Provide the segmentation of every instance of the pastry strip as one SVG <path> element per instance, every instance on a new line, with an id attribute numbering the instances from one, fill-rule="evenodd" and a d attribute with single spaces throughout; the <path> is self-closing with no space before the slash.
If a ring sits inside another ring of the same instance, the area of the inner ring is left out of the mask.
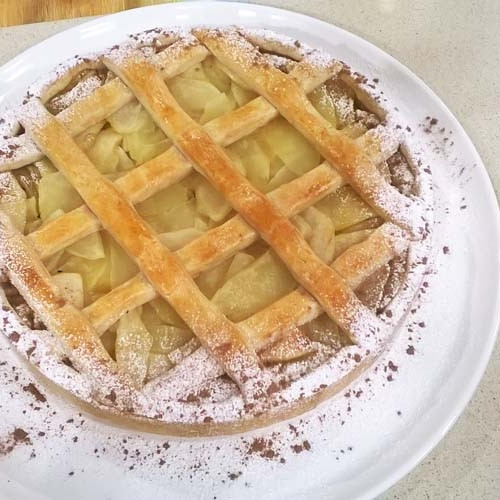
<path id="1" fill-rule="evenodd" d="M 177 254 L 190 273 L 194 276 L 210 268 L 256 241 L 259 235 L 239 216 L 237 215 L 225 223 L 211 230 L 179 250 Z M 323 163 L 301 177 L 276 189 L 267 195 L 287 217 L 295 215 L 342 185 L 343 181 L 335 170 L 327 164 Z M 114 323 L 128 310 L 148 302 L 155 289 L 139 276 L 121 285 L 118 291 L 113 290 L 90 305 L 86 309 L 93 319 L 94 326 L 101 334 Z M 87 207 L 83 206 L 51 222 L 28 236 L 41 256 L 47 256 L 53 254 L 49 250 L 64 248 L 66 240 L 73 242 L 70 236 L 80 230 L 85 235 L 101 227 L 97 220 Z M 125 182 L 119 185 L 125 193 L 134 192 L 135 178 L 138 185 L 146 185 L 148 176 L 133 176 L 129 182 L 129 175 L 138 172 L 139 168 L 121 179 Z M 185 157 L 177 152 L 179 159 L 176 168 L 163 170 L 162 178 L 174 179 L 182 176 L 187 167 Z M 393 149 L 383 150 L 378 149 L 373 151 L 379 162 L 393 154 Z M 154 185 L 155 176 L 149 183 Z M 81 218 L 83 212 L 88 220 Z M 160 170 L 162 164 L 156 164 Z M 392 147 L 398 147 L 395 142 Z M 122 306 L 126 301 L 127 307 Z"/>
<path id="2" fill-rule="evenodd" d="M 79 100 L 57 115 L 59 120 L 64 124 L 73 136 L 83 132 L 106 118 L 134 99 L 134 96 L 120 80 L 115 78 L 101 86 L 91 94 Z M 164 78 L 168 79 L 182 73 L 191 67 L 203 61 L 210 52 L 193 37 L 189 36 L 174 43 L 161 52 L 152 56 L 152 62 L 160 67 Z M 0 155 L 0 171 L 18 168 L 29 164 L 44 157 L 33 142 L 25 134 L 6 140 L 5 147 L 6 156 Z M 332 61 L 318 68 L 308 62 L 306 57 L 303 62 L 299 63 L 292 73 L 298 80 L 306 92 L 310 92 L 316 87 L 340 71 L 341 66 L 339 62 Z M 255 99 L 254 107 L 258 109 L 263 103 L 267 104 L 267 111 L 277 116 L 277 112 L 263 97 Z"/>

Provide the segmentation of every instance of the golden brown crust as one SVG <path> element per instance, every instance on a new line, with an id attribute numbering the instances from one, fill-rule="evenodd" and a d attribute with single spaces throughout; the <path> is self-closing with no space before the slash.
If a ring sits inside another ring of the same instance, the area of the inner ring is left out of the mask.
<path id="1" fill-rule="evenodd" d="M 153 61 L 161 70 L 164 79 L 168 79 L 182 73 L 194 65 L 204 60 L 209 54 L 208 50 L 193 37 L 189 36 L 175 42 L 161 52 L 153 56 Z"/>
<path id="2" fill-rule="evenodd" d="M 213 267 L 238 251 L 246 248 L 258 238 L 257 233 L 239 216 L 235 216 L 220 226 L 208 231 L 176 252 L 181 261 L 191 275 L 196 276 L 200 273 Z M 281 186 L 268 195 L 287 216 L 292 216 L 317 201 L 330 192 L 336 189 L 341 182 L 338 174 L 329 167 L 324 165 L 320 165 L 305 175 L 286 185 Z M 143 304 L 152 299 L 156 294 L 152 286 L 138 275 L 107 294 L 86 308 L 94 327 L 101 333 L 115 322 L 125 311 Z"/>
<path id="3" fill-rule="evenodd" d="M 362 304 L 337 272 L 328 266 L 314 253 L 298 230 L 276 207 L 266 196 L 259 191 L 233 167 L 229 158 L 204 130 L 185 113 L 173 97 L 155 67 L 140 54 L 136 52 L 130 56 L 125 58 L 120 54 L 114 57 L 112 53 L 104 60 L 105 64 L 117 74 L 131 87 L 141 103 L 149 112 L 157 124 L 182 152 L 191 159 L 195 168 L 201 172 L 247 222 L 254 227 L 259 234 L 275 251 L 287 266 L 297 281 L 315 297 L 329 316 L 344 330 L 355 337 L 356 323 L 362 314 L 367 329 L 374 331 L 380 328 L 379 319 Z"/>
<path id="4" fill-rule="evenodd" d="M 304 324 L 320 315 L 323 311 L 319 304 L 304 290 L 297 289 L 239 324 L 246 335 L 248 343 L 257 351 L 261 350 L 295 326 Z M 404 250 L 406 243 L 403 232 L 396 234 L 399 230 L 391 225 L 390 229 L 385 225 L 371 233 L 364 241 L 352 246 L 341 255 L 333 264 L 336 269 L 344 278 L 349 286 L 355 289 L 375 271 Z M 154 288 L 139 275 L 99 299 L 84 310 L 96 330 L 101 333 L 122 315 L 123 311 L 144 304 L 156 296 Z M 399 246 L 392 243 L 395 237 L 401 238 Z M 179 250 L 178 255 L 183 261 L 183 253 Z M 240 217 L 234 217 L 238 220 L 245 224 Z"/>
<path id="5" fill-rule="evenodd" d="M 183 179 L 193 171 L 191 164 L 174 146 L 165 152 L 134 169 L 121 178 L 117 180 L 115 184 L 132 203 L 138 203 L 167 187 Z M 33 232 L 30 236 L 39 251 L 45 258 L 92 232 L 91 227 L 95 231 L 99 230 L 100 224 L 93 214 L 85 207 L 80 207 L 62 216 L 52 223 L 47 224 Z M 265 124 L 276 115 L 275 109 L 266 104 L 264 108 L 259 104 L 255 106 L 256 99 L 233 112 L 207 123 L 206 128 L 215 140 L 219 140 L 222 145 L 227 145 L 250 133 L 258 127 Z M 64 230 L 60 229 L 64 224 Z"/>
<path id="6" fill-rule="evenodd" d="M 317 301 L 303 289 L 299 288 L 244 321 L 246 331 L 252 331 L 252 341 L 257 351 L 274 341 L 282 333 L 294 326 L 299 326 L 317 317 L 322 313 L 323 309 Z M 342 276 L 349 287 L 355 289 L 374 272 L 404 250 L 407 244 L 407 239 L 404 239 L 404 233 L 400 234 L 401 240 L 398 245 L 391 244 L 393 236 L 393 225 L 388 223 L 380 227 L 364 241 L 349 248 L 333 262 L 332 267 Z M 351 263 L 356 263 L 355 271 L 351 271 Z M 401 231 L 398 227 L 394 231 Z"/>
<path id="7" fill-rule="evenodd" d="M 167 151 L 138 167 L 116 181 L 116 184 L 130 201 L 135 204 L 151 196 L 160 190 L 180 180 L 192 172 L 192 167 L 185 157 L 173 146 Z M 257 97 L 245 105 L 208 123 L 204 127 L 214 141 L 221 145 L 226 146 L 249 134 L 278 116 L 278 111 L 262 97 Z M 90 233 L 92 228 L 98 229 L 97 221 L 90 211 L 80 208 L 59 218 L 57 224 L 47 224 L 37 230 L 30 235 L 39 252 L 45 258 Z M 84 116 L 89 118 L 85 125 L 93 125 L 103 116 L 102 110 L 111 106 L 114 112 L 117 108 L 114 101 L 122 99 L 124 104 L 129 101 L 129 93 L 124 91 L 120 82 L 117 78 L 94 93 L 96 105 L 92 105 L 92 98 L 82 99 L 58 115 L 72 132 L 79 133 L 80 129 L 74 129 L 80 120 L 70 121 L 71 116 Z M 338 62 L 327 66 L 319 70 L 305 60 L 297 65 L 291 73 L 307 92 L 337 72 L 339 68 Z M 177 56 L 171 64 L 161 63 L 170 69 L 168 74 L 173 76 L 187 65 L 185 56 Z M 375 138 L 371 140 L 372 146 L 369 151 L 375 164 L 381 161 L 380 141 Z M 190 49 L 196 52 L 196 63 L 208 52 L 202 46 L 189 44 Z M 100 113 L 97 118 L 93 115 L 96 109 Z M 111 114 L 111 107 L 104 115 Z M 64 230 L 60 230 L 59 225 L 64 225 Z"/>
<path id="8" fill-rule="evenodd" d="M 34 231 L 27 236 L 36 251 L 41 259 L 45 259 L 79 240 L 84 237 L 100 230 L 101 226 L 90 210 L 85 206 L 81 206 L 68 213 L 61 216 L 52 221 L 48 222 L 38 229 Z"/>

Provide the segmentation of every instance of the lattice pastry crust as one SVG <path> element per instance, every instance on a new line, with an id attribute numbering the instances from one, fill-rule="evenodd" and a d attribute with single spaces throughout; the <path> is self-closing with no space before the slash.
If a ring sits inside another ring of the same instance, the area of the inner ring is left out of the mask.
<path id="1" fill-rule="evenodd" d="M 428 176 L 412 159 L 388 114 L 359 77 L 342 64 L 321 51 L 265 30 L 199 28 L 189 31 L 155 29 L 132 37 L 125 43 L 87 58 L 77 57 L 30 90 L 24 102 L 0 119 L 0 255 L 3 271 L 4 331 L 41 373 L 91 407 L 115 419 L 144 424 L 153 430 L 178 434 L 210 434 L 236 432 L 273 422 L 309 409 L 355 380 L 384 351 L 411 300 L 426 260 L 432 215 Z M 296 283 L 296 288 L 247 318 L 232 321 L 200 288 L 197 278 L 259 241 L 269 247 Z M 169 367 L 150 376 L 133 377 L 104 346 L 101 337 L 128 313 L 158 298 L 165 299 L 195 337 L 168 354 Z M 135 207 L 165 189 L 186 179 L 195 172 L 204 177 L 230 207 L 220 222 L 172 252 Z M 48 270 L 50 259 L 97 231 L 105 231 L 134 262 L 138 273 L 86 305 L 71 303 L 58 280 Z M 281 115 L 323 158 L 320 164 L 263 192 L 242 173 L 228 147 L 268 125 Z M 84 143 L 109 118 L 137 99 L 166 138 L 164 151 L 113 178 L 102 173 Z M 22 169 L 46 157 L 79 194 L 82 204 L 24 234 L 15 223 L 11 206 L 28 195 L 18 186 Z M 172 80 L 208 59 L 216 61 L 229 83 L 243 89 L 248 97 L 237 107 L 202 124 L 174 98 Z M 373 217 L 348 232 L 337 231 L 335 256 L 318 255 L 301 229 L 301 216 L 316 204 L 348 184 L 370 209 Z M 359 108 L 345 111 L 357 116 L 348 127 L 338 127 L 312 101 L 313 90 L 343 85 Z M 315 318 L 321 317 L 335 330 L 338 342 L 322 343 L 312 333 Z"/>

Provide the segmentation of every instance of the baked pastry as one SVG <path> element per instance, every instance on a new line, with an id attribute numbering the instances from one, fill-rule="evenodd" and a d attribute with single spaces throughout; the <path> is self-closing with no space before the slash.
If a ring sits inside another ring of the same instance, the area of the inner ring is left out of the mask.
<path id="1" fill-rule="evenodd" d="M 144 424 L 154 430 L 178 434 L 215 434 L 246 430 L 300 413 L 349 384 L 383 352 L 412 298 L 428 246 L 432 209 L 429 199 L 429 174 L 413 162 L 388 114 L 356 73 L 321 51 L 265 30 L 199 28 L 189 31 L 157 29 L 131 36 L 127 42 L 91 57 L 77 57 L 28 91 L 25 101 L 0 119 L 0 253 L 5 334 L 43 375 L 110 418 Z"/>

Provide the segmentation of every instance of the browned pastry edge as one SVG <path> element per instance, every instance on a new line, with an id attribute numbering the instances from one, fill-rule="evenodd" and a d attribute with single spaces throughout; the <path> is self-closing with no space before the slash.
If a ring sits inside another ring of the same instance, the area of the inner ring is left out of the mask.
<path id="1" fill-rule="evenodd" d="M 384 354 L 384 349 L 377 353 L 364 358 L 345 376 L 333 384 L 320 390 L 312 396 L 291 402 L 285 409 L 281 405 L 276 412 L 271 410 L 264 414 L 243 419 L 236 422 L 171 423 L 117 411 L 113 406 L 100 406 L 83 400 L 54 382 L 39 371 L 32 363 L 19 353 L 31 373 L 54 393 L 70 401 L 78 408 L 86 412 L 101 423 L 125 429 L 164 435 L 183 437 L 211 437 L 243 433 L 268 426 L 298 416 L 315 408 L 323 402 L 331 398 L 342 391 L 380 358 Z"/>

